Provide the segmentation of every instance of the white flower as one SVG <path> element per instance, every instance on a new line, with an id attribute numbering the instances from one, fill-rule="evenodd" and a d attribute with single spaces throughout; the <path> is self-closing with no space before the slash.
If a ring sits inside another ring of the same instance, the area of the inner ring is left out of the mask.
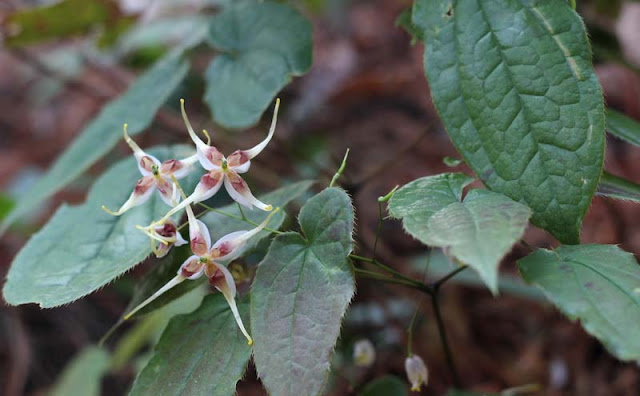
<path id="1" fill-rule="evenodd" d="M 240 255 L 244 246 L 249 239 L 261 231 L 267 224 L 270 219 L 278 210 L 273 211 L 259 226 L 249 231 L 238 231 L 225 235 L 212 245 L 209 231 L 204 223 L 196 219 L 190 206 L 186 206 L 186 210 L 189 218 L 190 240 L 190 245 L 194 255 L 186 259 L 178 271 L 177 276 L 124 317 L 126 319 L 164 293 L 186 279 L 194 280 L 200 278 L 203 274 L 207 276 L 211 285 L 223 294 L 232 311 L 238 326 L 251 345 L 253 341 L 244 326 L 235 302 L 236 288 L 234 280 L 228 269 L 218 262 L 232 260 Z"/>
<path id="2" fill-rule="evenodd" d="M 231 198 L 240 204 L 251 209 L 255 207 L 267 211 L 272 210 L 272 206 L 264 203 L 254 197 L 245 181 L 240 175 L 249 171 L 251 160 L 265 148 L 273 136 L 275 130 L 279 105 L 279 98 L 276 102 L 271 125 L 268 135 L 261 143 L 248 150 L 238 150 L 226 157 L 215 147 L 204 142 L 197 136 L 188 119 L 184 106 L 184 100 L 181 99 L 181 108 L 184 121 L 190 135 L 196 146 L 198 159 L 207 172 L 201 178 L 193 193 L 180 204 L 167 213 L 165 219 L 188 205 L 206 200 L 216 194 L 223 184 Z"/>
<path id="3" fill-rule="evenodd" d="M 374 345 L 367 339 L 363 339 L 358 341 L 354 344 L 353 359 L 356 365 L 362 367 L 369 367 L 374 363 L 376 355 Z"/>
<path id="4" fill-rule="evenodd" d="M 415 354 L 411 356 L 406 358 L 405 363 L 405 368 L 409 382 L 411 383 L 411 391 L 420 391 L 421 386 L 424 385 L 426 386 L 428 382 L 428 372 L 426 366 L 424 362 L 419 356 Z"/>
<path id="5" fill-rule="evenodd" d="M 136 227 L 141 230 L 151 238 L 152 249 L 154 254 L 158 258 L 164 257 L 168 253 L 172 246 L 181 246 L 188 243 L 182 236 L 178 230 L 175 221 L 170 218 L 161 225 L 153 225 L 146 228 L 138 226 Z"/>
<path id="6" fill-rule="evenodd" d="M 125 140 L 133 151 L 136 159 L 139 170 L 143 177 L 137 182 L 132 193 L 125 203 L 115 212 L 108 209 L 104 206 L 102 208 L 109 213 L 113 215 L 118 216 L 124 213 L 130 209 L 147 201 L 155 190 L 159 191 L 160 196 L 164 202 L 171 206 L 177 205 L 180 200 L 180 195 L 176 184 L 173 182 L 172 177 L 179 179 L 185 177 L 192 169 L 198 158 L 197 154 L 182 160 L 171 159 L 161 163 L 157 158 L 143 151 L 127 134 L 127 124 L 124 124 L 123 130 Z"/>

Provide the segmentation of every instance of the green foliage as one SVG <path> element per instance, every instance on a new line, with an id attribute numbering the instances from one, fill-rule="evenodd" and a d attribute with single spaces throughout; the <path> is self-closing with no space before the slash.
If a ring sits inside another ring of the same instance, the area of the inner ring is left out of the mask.
<path id="1" fill-rule="evenodd" d="M 0 194 L 0 220 L 4 219 L 4 218 L 12 209 L 15 205 L 15 201 L 7 196 Z"/>
<path id="2" fill-rule="evenodd" d="M 191 313 L 174 317 L 165 330 L 156 346 L 154 355 L 136 379 L 130 394 L 134 396 L 147 395 L 201 395 L 226 396 L 234 394 L 237 381 L 242 378 L 251 354 L 251 349 L 237 326 L 229 307 L 221 292 L 205 297 L 200 308 Z M 249 303 L 239 301 L 238 310 L 247 324 Z"/>
<path id="3" fill-rule="evenodd" d="M 623 360 L 634 361 L 640 360 L 640 339 L 638 331 L 640 320 L 640 267 L 634 256 L 613 245 L 582 245 L 578 246 L 562 246 L 553 251 L 542 249 L 519 261 L 519 268 L 525 280 L 540 287 L 552 302 L 561 310 L 572 319 L 579 319 L 586 331 L 599 339 L 614 355 Z"/>
<path id="4" fill-rule="evenodd" d="M 52 5 L 26 9 L 11 14 L 3 23 L 3 28 L 8 32 L 5 42 L 8 46 L 20 46 L 87 33 L 91 28 L 95 28 L 97 25 L 111 23 L 119 14 L 119 10 L 116 4 L 105 0 L 64 0 Z"/>
<path id="5" fill-rule="evenodd" d="M 128 134 L 134 136 L 148 127 L 157 111 L 184 78 L 188 70 L 188 63 L 182 60 L 180 52 L 169 55 L 143 74 L 123 95 L 107 104 L 97 116 L 89 124 L 27 194 L 22 198 L 14 209 L 0 225 L 0 235 L 12 223 L 39 205 L 47 198 L 63 188 L 95 163 L 118 143 L 122 138 L 122 123 L 129 123 Z"/>
<path id="6" fill-rule="evenodd" d="M 640 123 L 635 120 L 630 118 L 623 114 L 611 109 L 606 109 L 606 128 L 609 133 L 636 146 L 640 146 Z"/>
<path id="7" fill-rule="evenodd" d="M 640 185 L 637 184 L 623 178 L 616 176 L 604 171 L 599 183 L 597 191 L 597 195 L 640 203 Z"/>
<path id="8" fill-rule="evenodd" d="M 62 373 L 60 378 L 49 392 L 49 396 L 66 396 L 71 395 L 98 396 L 101 394 L 100 387 L 102 376 L 107 373 L 110 363 L 110 357 L 108 352 L 103 349 L 96 347 L 88 347 L 72 360 Z"/>
<path id="9" fill-rule="evenodd" d="M 532 222 L 550 232 L 563 243 L 579 244 L 579 227 L 595 191 L 602 168 L 604 152 L 604 112 L 602 92 L 591 62 L 591 52 L 582 21 L 564 0 L 478 0 L 459 2 L 448 0 L 418 0 L 414 5 L 413 22 L 425 32 L 425 67 L 435 105 L 455 145 L 478 176 L 491 190 L 502 193 L 517 201 L 525 203 L 534 210 Z"/>
<path id="10" fill-rule="evenodd" d="M 395 376 L 388 375 L 373 381 L 366 385 L 363 390 L 359 394 L 359 396 L 404 396 L 409 394 L 407 390 L 407 383 L 401 379 Z"/>
<path id="11" fill-rule="evenodd" d="M 410 234 L 427 245 L 441 247 L 461 262 L 475 269 L 493 293 L 497 293 L 498 267 L 500 261 L 523 234 L 531 213 L 529 208 L 501 194 L 485 190 L 472 189 L 461 202 L 463 188 L 473 180 L 467 176 L 459 173 L 445 173 L 439 175 L 422 178 L 409 183 L 398 190 L 390 200 L 389 209 L 392 216 L 403 219 L 404 228 Z"/>
<path id="12" fill-rule="evenodd" d="M 188 245 L 175 248 L 166 256 L 158 261 L 150 272 L 137 284 L 132 298 L 125 312 L 129 312 L 153 294 L 175 276 L 180 265 L 192 254 Z M 220 211 L 238 218 L 234 218 L 218 213 L 210 212 L 200 218 L 209 228 L 212 241 L 215 241 L 232 232 L 253 228 L 254 226 L 242 220 L 237 204 L 233 203 L 219 209 Z M 262 201 L 283 209 L 287 204 L 307 191 L 313 183 L 309 181 L 301 181 L 281 188 L 272 192 L 258 197 Z M 134 318 L 149 313 L 158 309 L 202 284 L 205 278 L 181 283 L 160 296 L 147 306 L 134 314 Z M 268 216 L 267 212 L 255 210 L 245 210 L 245 214 L 248 220 L 258 224 L 262 222 Z M 246 251 L 253 249 L 261 240 L 269 235 L 271 231 L 263 230 L 247 242 L 245 246 Z M 286 213 L 282 210 L 272 217 L 268 225 L 270 229 L 279 229 L 284 221 Z"/>
<path id="13" fill-rule="evenodd" d="M 312 198 L 301 209 L 299 220 L 303 235 L 292 232 L 279 235 L 274 239 L 266 256 L 258 268 L 251 295 L 252 334 L 255 340 L 254 357 L 258 373 L 268 391 L 275 395 L 315 395 L 320 393 L 326 380 L 330 364 L 330 355 L 339 334 L 341 320 L 355 291 L 354 278 L 347 257 L 352 249 L 352 236 L 354 216 L 350 198 L 342 189 L 328 188 Z"/>
<path id="14" fill-rule="evenodd" d="M 169 208 L 160 198 L 157 193 L 145 204 L 135 208 L 118 217 L 112 216 L 101 210 L 101 206 L 118 207 L 128 198 L 136 182 L 141 176 L 136 165 L 135 157 L 131 156 L 113 166 L 98 179 L 89 193 L 86 203 L 73 207 L 63 205 L 45 226 L 31 238 L 14 259 L 3 290 L 6 301 L 10 304 L 36 303 L 45 308 L 56 306 L 71 302 L 103 286 L 145 259 L 151 251 L 148 237 L 135 228 L 136 224 L 146 226 L 166 213 Z M 182 145 L 171 148 L 157 148 L 148 152 L 161 159 L 182 158 L 192 153 Z M 192 176 L 182 180 L 183 187 L 189 191 L 194 188 L 197 178 Z"/>
<path id="15" fill-rule="evenodd" d="M 429 253 L 425 255 L 421 255 L 412 259 L 412 266 L 416 273 L 424 273 L 427 266 L 427 274 L 426 279 L 432 281 L 436 281 L 442 278 L 458 268 L 458 264 L 454 263 L 450 258 L 445 255 L 441 249 L 431 249 Z M 538 288 L 525 284 L 519 276 L 514 276 L 507 273 L 500 273 L 498 276 L 498 291 L 502 294 L 506 294 L 539 302 L 547 300 Z M 473 287 L 484 287 L 484 283 L 476 272 L 468 271 L 462 271 L 454 277 L 447 281 L 447 284 L 458 284 Z"/>
<path id="16" fill-rule="evenodd" d="M 207 81 L 205 98 L 216 121 L 225 126 L 235 128 L 246 127 L 255 124 L 277 94 L 290 80 L 292 76 L 304 74 L 310 67 L 312 59 L 311 25 L 302 15 L 288 5 L 268 1 L 257 3 L 247 1 L 236 3 L 226 8 L 212 20 L 209 35 L 209 41 L 214 48 L 221 52 L 208 67 L 205 77 Z"/>

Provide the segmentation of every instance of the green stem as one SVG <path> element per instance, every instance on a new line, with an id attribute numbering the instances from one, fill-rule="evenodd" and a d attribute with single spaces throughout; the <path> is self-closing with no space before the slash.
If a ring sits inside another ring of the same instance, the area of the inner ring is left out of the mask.
<path id="1" fill-rule="evenodd" d="M 238 208 L 241 214 L 242 220 L 247 221 L 247 217 L 246 217 L 241 204 L 237 203 Z"/>
<path id="2" fill-rule="evenodd" d="M 440 279 L 432 285 L 432 289 L 433 288 L 435 292 L 437 292 L 443 284 L 453 277 L 467 268 L 469 267 L 465 265 L 462 265 L 449 273 Z"/>
<path id="3" fill-rule="evenodd" d="M 391 278 L 382 274 L 376 272 L 360 269 L 354 267 L 354 272 L 359 275 L 367 278 L 377 280 L 386 283 L 397 284 L 413 288 L 417 288 L 416 285 L 410 282 L 400 279 Z"/>
<path id="4" fill-rule="evenodd" d="M 260 224 L 252 221 L 246 218 L 243 218 L 211 207 L 202 203 L 197 203 L 202 207 L 212 212 L 232 218 L 245 222 L 254 226 L 259 226 Z M 264 227 L 264 231 L 265 230 L 278 235 L 280 234 L 284 234 L 284 232 L 266 227 Z"/>
<path id="5" fill-rule="evenodd" d="M 447 337 L 443 319 L 441 313 L 439 303 L 439 297 L 438 292 L 431 294 L 432 305 L 439 332 L 439 334 L 448 365 L 450 371 L 454 381 L 454 385 L 458 388 L 460 388 L 461 384 L 457 370 L 454 362 L 452 353 L 450 349 Z"/>
<path id="6" fill-rule="evenodd" d="M 339 168 L 335 174 L 330 182 L 329 187 L 333 187 L 333 185 L 337 182 L 338 178 L 342 175 L 346 166 L 346 163 L 350 149 L 347 148 L 341 164 Z"/>
<path id="7" fill-rule="evenodd" d="M 369 258 L 352 254 L 348 257 L 355 260 L 372 264 L 388 272 L 396 277 L 405 281 L 409 283 L 414 287 L 420 289 L 430 289 L 430 287 L 423 283 L 406 276 L 395 270 L 381 263 L 374 258 Z"/>

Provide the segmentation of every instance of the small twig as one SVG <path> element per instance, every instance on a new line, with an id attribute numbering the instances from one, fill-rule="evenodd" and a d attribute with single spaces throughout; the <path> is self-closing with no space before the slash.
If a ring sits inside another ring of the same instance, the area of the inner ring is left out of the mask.
<path id="1" fill-rule="evenodd" d="M 442 285 L 450 279 L 457 275 L 459 273 L 469 267 L 466 265 L 462 265 L 449 273 L 434 283 L 432 285 L 433 291 L 438 292 Z"/>
<path id="2" fill-rule="evenodd" d="M 438 328 L 441 341 L 446 358 L 448 366 L 454 381 L 455 387 L 460 388 L 461 383 L 453 358 L 449 345 L 443 319 L 440 310 L 438 292 L 431 294 L 432 305 Z"/>
<path id="3" fill-rule="evenodd" d="M 334 175 L 329 185 L 329 187 L 333 187 L 333 186 L 344 171 L 345 167 L 346 167 L 346 163 L 349 153 L 350 149 L 348 148 L 347 148 L 341 164 L 338 170 L 337 171 Z"/>

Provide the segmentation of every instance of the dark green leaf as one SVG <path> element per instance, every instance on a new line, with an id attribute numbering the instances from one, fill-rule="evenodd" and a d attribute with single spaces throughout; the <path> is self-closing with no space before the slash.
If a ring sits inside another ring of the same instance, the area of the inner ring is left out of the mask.
<path id="1" fill-rule="evenodd" d="M 102 205 L 116 209 L 127 199 L 140 175 L 135 160 L 132 156 L 113 166 L 98 179 L 89 193 L 86 203 L 73 207 L 63 205 L 45 226 L 31 238 L 14 259 L 3 290 L 6 301 L 10 304 L 37 303 L 44 308 L 52 307 L 71 302 L 105 285 L 146 258 L 151 252 L 149 238 L 134 227 L 140 225 L 146 226 L 166 213 L 170 208 L 162 201 L 157 193 L 146 203 L 135 208 L 118 217 L 112 216 L 101 210 Z M 182 145 L 171 149 L 159 148 L 148 151 L 160 159 L 183 158 L 193 152 Z M 198 178 L 197 171 L 180 182 L 187 191 L 192 191 Z"/>
<path id="2" fill-rule="evenodd" d="M 205 98 L 216 121 L 227 127 L 240 128 L 255 124 L 277 94 L 290 80 L 292 76 L 304 74 L 310 67 L 312 59 L 311 25 L 302 15 L 286 4 L 265 1 L 260 3 L 248 2 L 238 2 L 228 7 L 213 19 L 211 26 L 209 39 L 213 47 L 222 52 L 210 65 L 205 74 L 207 82 Z"/>
<path id="3" fill-rule="evenodd" d="M 101 394 L 100 389 L 102 376 L 107 373 L 110 363 L 110 357 L 108 352 L 98 347 L 88 347 L 72 360 L 62 373 L 60 378 L 49 392 L 49 396 L 67 396 L 71 395 L 98 396 Z"/>
<path id="4" fill-rule="evenodd" d="M 640 360 L 640 271 L 640 267 L 634 256 L 613 245 L 580 245 L 578 246 L 562 246 L 554 251 L 541 249 L 519 261 L 519 268 L 525 280 L 540 287 L 547 296 L 558 308 L 572 319 L 579 319 L 586 331 L 600 340 L 619 359 L 630 361 Z"/>
<path id="5" fill-rule="evenodd" d="M 604 153 L 604 109 L 602 92 L 591 62 L 591 51 L 582 21 L 564 0 L 472 0 L 461 2 L 449 0 L 419 0 L 414 4 L 413 23 L 423 28 L 425 39 L 425 67 L 435 105 L 455 145 L 476 174 L 491 190 L 502 193 L 517 201 L 525 203 L 534 210 L 532 222 L 550 232 L 563 243 L 578 244 L 580 224 L 595 192 L 602 168 Z"/>
<path id="6" fill-rule="evenodd" d="M 189 247 L 185 245 L 174 249 L 157 263 L 151 271 L 136 286 L 133 297 L 125 311 L 126 313 L 140 304 L 174 277 L 182 263 L 192 254 Z M 286 186 L 267 194 L 258 197 L 261 201 L 283 209 L 271 218 L 268 227 L 272 229 L 279 229 L 285 218 L 284 208 L 288 203 L 307 191 L 312 185 L 312 181 L 303 181 Z M 204 216 L 200 218 L 209 228 L 212 241 L 216 241 L 223 236 L 232 232 L 254 228 L 254 226 L 244 221 L 217 213 L 210 212 Z M 158 309 L 202 284 L 204 277 L 199 280 L 183 282 L 166 292 L 135 314 L 133 318 L 149 313 Z M 268 216 L 267 212 L 256 210 L 245 210 L 244 212 L 248 219 L 256 223 L 261 223 Z M 261 240 L 269 235 L 270 231 L 262 231 L 246 243 L 246 251 L 254 248 Z M 241 215 L 236 203 L 220 208 L 221 211 L 238 217 Z"/>
<path id="7" fill-rule="evenodd" d="M 169 323 L 155 349 L 155 354 L 136 379 L 130 395 L 134 396 L 147 395 L 177 396 L 182 395 L 199 395 L 226 396 L 235 394 L 236 384 L 242 377 L 252 352 L 245 338 L 238 328 L 234 318 L 222 294 L 217 293 L 205 297 L 200 308 L 191 313 L 174 317 Z M 248 318 L 248 302 L 238 302 L 238 308 L 245 324 Z"/>
<path id="8" fill-rule="evenodd" d="M 640 203 L 640 185 L 637 184 L 623 178 L 611 174 L 605 171 L 602 176 L 598 185 L 597 195 L 619 199 L 632 201 Z"/>
<path id="9" fill-rule="evenodd" d="M 640 146 L 640 122 L 630 118 L 623 114 L 611 109 L 606 109 L 606 128 L 609 133 L 634 145 Z"/>
<path id="10" fill-rule="evenodd" d="M 366 385 L 364 389 L 359 394 L 359 396 L 399 396 L 408 395 L 407 387 L 407 383 L 398 377 L 389 375 L 375 380 Z"/>
<path id="11" fill-rule="evenodd" d="M 486 190 L 472 189 L 461 203 L 463 187 L 473 180 L 467 176 L 457 173 L 446 173 L 416 180 L 400 188 L 392 197 L 389 204 L 389 211 L 392 216 L 403 219 L 403 225 L 407 232 L 427 245 L 445 248 L 448 254 L 475 269 L 493 293 L 497 293 L 498 267 L 501 259 L 522 236 L 531 213 L 529 208 L 501 194 Z"/>
<path id="12" fill-rule="evenodd" d="M 4 30 L 8 32 L 5 42 L 8 46 L 19 46 L 86 33 L 92 28 L 108 22 L 119 15 L 119 9 L 115 4 L 104 0 L 64 0 L 52 5 L 21 10 L 10 15 L 3 23 Z"/>
<path id="13" fill-rule="evenodd" d="M 300 213 L 299 220 L 304 236 L 291 232 L 277 236 L 272 243 L 268 253 L 258 268 L 252 290 L 251 301 L 252 334 L 255 340 L 254 357 L 258 373 L 267 390 L 275 396 L 319 395 L 326 380 L 330 364 L 330 356 L 340 331 L 340 323 L 355 290 L 354 277 L 347 258 L 352 249 L 352 236 L 354 216 L 351 201 L 345 192 L 336 188 L 329 188 L 307 201 Z"/>
<path id="14" fill-rule="evenodd" d="M 12 212 L 8 215 L 0 226 L 1 235 L 9 225 L 39 205 L 47 198 L 63 188 L 86 170 L 116 145 L 122 138 L 122 124 L 128 123 L 128 131 L 131 136 L 136 135 L 148 127 L 157 111 L 184 78 L 188 70 L 188 64 L 177 54 L 173 54 L 160 61 L 138 79 L 123 95 L 106 105 L 99 114 L 81 133 L 33 187 L 19 202 Z"/>

